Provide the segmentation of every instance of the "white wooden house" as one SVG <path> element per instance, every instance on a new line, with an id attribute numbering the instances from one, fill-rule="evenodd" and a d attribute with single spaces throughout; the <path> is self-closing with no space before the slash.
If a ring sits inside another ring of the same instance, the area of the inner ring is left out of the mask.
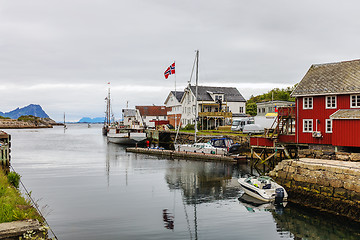
<path id="1" fill-rule="evenodd" d="M 169 122 L 169 123 L 175 127 L 179 126 L 182 112 L 182 106 L 181 101 L 183 94 L 184 96 L 184 91 L 171 91 L 166 99 L 164 103 L 168 110 L 167 115 Z"/>
<path id="2" fill-rule="evenodd" d="M 201 129 L 210 129 L 225 125 L 231 124 L 232 114 L 245 113 L 246 109 L 245 110 L 246 101 L 239 91 L 233 87 L 220 87 L 198 86 L 198 96 L 197 100 L 198 104 L 198 121 L 201 125 Z M 181 100 L 182 110 L 182 118 L 181 122 L 183 126 L 195 123 L 196 110 L 195 103 L 196 87 L 189 84 L 185 90 Z"/>

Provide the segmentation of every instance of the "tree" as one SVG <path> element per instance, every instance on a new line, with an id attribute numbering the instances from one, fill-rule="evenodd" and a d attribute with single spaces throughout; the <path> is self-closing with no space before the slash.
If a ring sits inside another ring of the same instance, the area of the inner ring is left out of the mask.
<path id="1" fill-rule="evenodd" d="M 256 96 L 252 95 L 246 104 L 246 113 L 252 116 L 258 115 L 257 114 L 257 110 L 256 103 L 269 101 L 276 100 L 287 101 L 291 101 L 295 102 L 295 98 L 291 98 L 290 95 L 297 85 L 296 83 L 293 87 L 288 87 L 284 89 L 275 88 L 266 93 Z"/>

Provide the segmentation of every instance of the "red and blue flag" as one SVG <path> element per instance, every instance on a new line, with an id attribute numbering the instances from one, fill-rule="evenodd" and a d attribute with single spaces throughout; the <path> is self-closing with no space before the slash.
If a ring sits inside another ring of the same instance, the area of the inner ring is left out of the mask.
<path id="1" fill-rule="evenodd" d="M 175 74 L 175 62 L 169 66 L 164 73 L 165 78 L 167 79 L 170 75 Z"/>

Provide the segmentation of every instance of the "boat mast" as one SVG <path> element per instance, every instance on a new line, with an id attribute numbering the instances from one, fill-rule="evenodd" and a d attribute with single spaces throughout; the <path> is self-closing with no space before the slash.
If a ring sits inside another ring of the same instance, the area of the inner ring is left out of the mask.
<path id="1" fill-rule="evenodd" d="M 111 119 L 110 112 L 111 114 L 110 105 L 110 86 L 108 89 L 107 107 L 106 114 L 106 122 L 108 125 L 109 127 L 110 125 Z"/>
<path id="2" fill-rule="evenodd" d="M 199 54 L 199 50 L 196 50 L 196 78 L 195 95 L 195 137 L 194 139 L 196 144 L 197 140 L 197 127 L 198 111 L 198 80 L 198 70 Z"/>

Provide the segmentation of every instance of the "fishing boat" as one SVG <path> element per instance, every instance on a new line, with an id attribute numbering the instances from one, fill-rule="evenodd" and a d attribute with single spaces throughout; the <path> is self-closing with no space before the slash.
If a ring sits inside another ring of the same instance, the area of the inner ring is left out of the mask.
<path id="1" fill-rule="evenodd" d="M 263 176 L 255 177 L 257 176 L 252 176 L 247 178 L 239 178 L 238 181 L 245 193 L 255 198 L 264 202 L 271 202 L 280 203 L 288 200 L 287 199 L 288 195 L 285 189 L 271 178 L 267 176 Z"/>
<path id="2" fill-rule="evenodd" d="M 113 143 L 124 145 L 135 145 L 142 142 L 146 140 L 147 137 L 145 132 L 141 130 L 129 128 L 110 127 L 108 132 L 107 135 L 107 141 Z"/>
<path id="3" fill-rule="evenodd" d="M 135 145 L 145 141 L 147 139 L 147 135 L 145 131 L 144 123 L 141 118 L 141 116 L 138 109 L 123 109 L 123 115 L 124 121 L 120 122 L 116 124 L 112 124 L 108 129 L 107 138 L 108 142 L 125 145 Z"/>
<path id="4" fill-rule="evenodd" d="M 108 95 L 105 99 L 106 103 L 106 108 L 105 115 L 104 124 L 102 128 L 102 133 L 105 137 L 108 134 L 111 122 L 111 113 L 110 96 L 110 86 L 108 89 Z"/>

